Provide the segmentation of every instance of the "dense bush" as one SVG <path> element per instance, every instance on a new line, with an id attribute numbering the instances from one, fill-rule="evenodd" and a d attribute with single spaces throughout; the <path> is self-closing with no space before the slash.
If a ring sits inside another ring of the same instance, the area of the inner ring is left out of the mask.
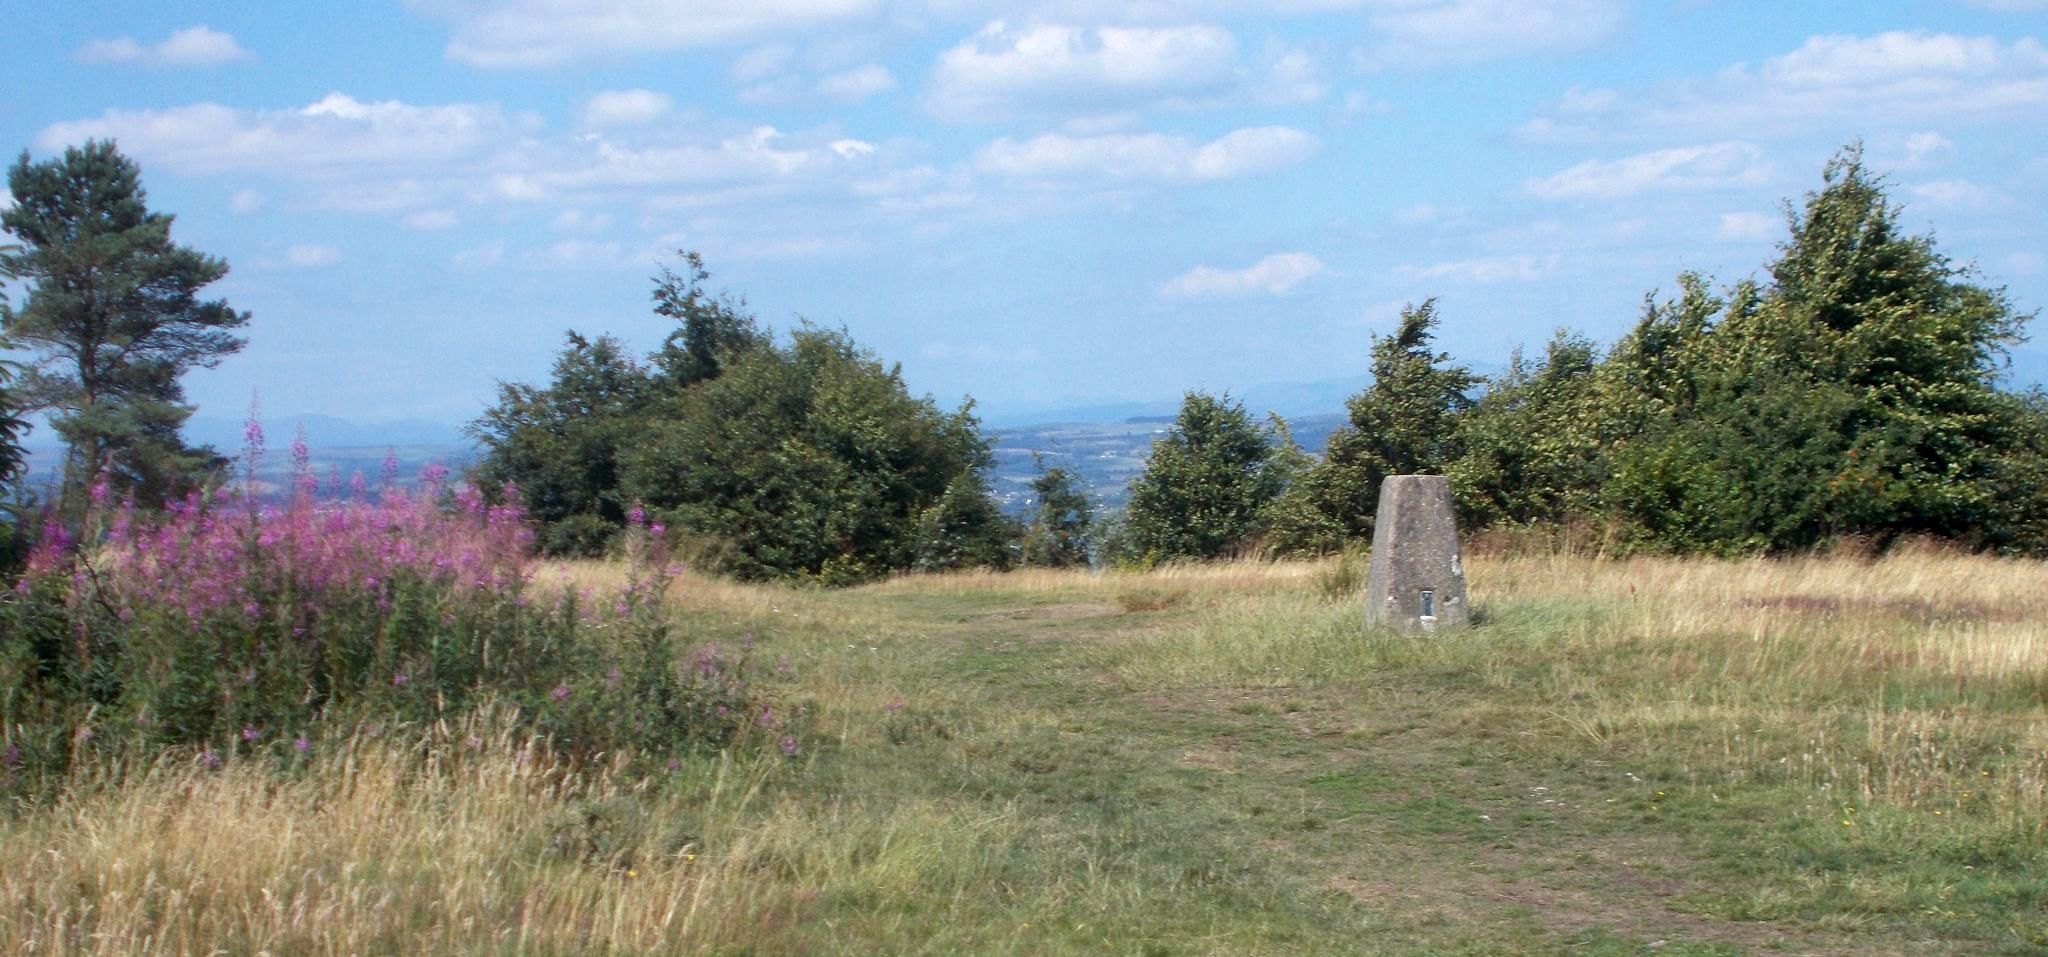
<path id="1" fill-rule="evenodd" d="M 1405 311 L 1396 334 L 1374 339 L 1373 384 L 1350 401 L 1351 422 L 1332 436 L 1323 461 L 1306 472 L 1272 509 L 1270 544 L 1283 551 L 1324 552 L 1369 539 L 1379 483 L 1389 474 L 1429 472 L 1451 475 L 1463 516 L 1471 526 L 1592 527 L 1605 545 L 1680 553 L 1745 554 L 1797 551 L 1849 539 L 1882 546 L 1901 537 L 1931 536 L 2002 551 L 2048 554 L 2048 444 L 2048 398 L 1997 389 L 2007 350 L 2032 317 L 1938 253 L 1930 238 L 1905 234 L 1883 188 L 1852 146 L 1828 163 L 1821 188 L 1788 213 L 1790 233 L 1765 282 L 1743 281 L 1716 294 L 1707 278 L 1683 274 L 1675 299 L 1649 301 L 1638 325 L 1603 355 L 1584 338 L 1562 331 L 1534 364 L 1517 357 L 1506 374 L 1483 382 L 1428 347 L 1436 318 L 1430 304 Z"/>
<path id="2" fill-rule="evenodd" d="M 897 368 L 886 366 L 842 332 L 806 326 L 794 331 L 787 346 L 761 346 L 733 356 L 717 378 L 695 384 L 645 413 L 642 432 L 625 459 L 624 489 L 676 526 L 723 546 L 712 554 L 721 570 L 748 579 L 797 579 L 839 585 L 868 580 L 893 570 L 1004 564 L 1011 530 L 989 496 L 984 477 L 993 457 L 970 412 L 943 413 L 930 399 L 911 396 Z"/>
<path id="3" fill-rule="evenodd" d="M 1116 546 L 1115 561 L 1145 565 L 1174 560 L 1215 558 L 1252 546 L 1265 527 L 1267 511 L 1290 479 L 1290 459 L 1276 455 L 1277 431 L 1257 425 L 1238 401 L 1189 391 L 1170 432 L 1155 443 L 1145 471 L 1134 482 L 1121 529 L 1104 537 Z"/>
<path id="4" fill-rule="evenodd" d="M 678 323 L 661 347 L 641 362 L 609 336 L 592 341 L 572 332 L 546 386 L 503 383 L 498 402 L 471 426 L 485 453 L 474 474 L 486 487 L 516 483 L 542 527 L 541 546 L 552 555 L 592 555 L 607 549 L 631 502 L 644 502 L 689 539 L 691 556 L 702 564 L 743 578 L 850 584 L 901 570 L 1007 565 L 1015 532 L 990 496 L 985 476 L 993 456 L 967 408 L 949 413 L 909 392 L 900 374 L 842 332 L 801 325 L 782 345 L 761 329 L 741 301 L 704 291 L 709 274 L 696 254 L 684 253 L 685 272 L 664 271 L 655 278 L 654 310 Z"/>
<path id="5" fill-rule="evenodd" d="M 54 522 L 46 529 L 21 578 L 0 602 L 0 762 L 11 789 L 33 788 L 57 772 L 104 758 L 174 753 L 211 764 L 227 752 L 271 752 L 288 759 L 327 735 L 367 722 L 435 722 L 489 705 L 513 708 L 520 720 L 572 754 L 625 750 L 649 759 L 693 745 L 723 745 L 746 733 L 783 732 L 747 658 L 708 647 L 688 656 L 677 645 L 661 601 L 669 580 L 661 527 L 635 524 L 626 533 L 634 570 L 629 585 L 615 593 L 536 590 L 529 582 L 532 533 L 515 491 L 493 506 L 472 486 L 448 487 L 444 470 L 431 470 L 415 495 L 389 488 L 319 505 L 299 447 L 294 495 L 280 507 L 242 496 L 190 497 L 156 516 L 110 500 L 104 485 L 96 486 L 90 521 L 94 539 L 77 548 Z"/>

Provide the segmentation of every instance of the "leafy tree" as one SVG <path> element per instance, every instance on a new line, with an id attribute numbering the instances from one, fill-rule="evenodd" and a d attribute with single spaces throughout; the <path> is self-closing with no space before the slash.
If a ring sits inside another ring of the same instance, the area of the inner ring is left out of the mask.
<path id="1" fill-rule="evenodd" d="M 787 348 L 767 345 L 730 354 L 718 376 L 685 389 L 655 408 L 625 458 L 624 491 L 654 508 L 673 526 L 710 542 L 717 565 L 745 579 L 796 578 L 838 584 L 864 581 L 896 569 L 995 562 L 1011 532 L 992 504 L 982 509 L 992 455 L 969 408 L 945 414 L 928 398 L 911 397 L 897 368 L 886 367 L 844 333 L 806 325 L 795 331 Z"/>
<path id="2" fill-rule="evenodd" d="M 0 316 L 0 328 L 19 345 L 40 354 L 22 384 L 31 407 L 55 411 L 52 426 L 68 443 L 63 492 L 66 512 L 75 516 L 87 487 L 100 478 L 146 502 L 160 501 L 191 487 L 224 461 L 209 448 L 188 447 L 179 431 L 194 408 L 185 403 L 180 378 L 192 368 L 209 368 L 244 345 L 232 332 L 250 318 L 219 300 L 202 300 L 200 290 L 227 274 L 225 262 L 171 242 L 172 215 L 149 212 L 138 168 L 109 142 L 91 141 L 47 162 L 32 162 L 26 151 L 10 169 L 7 182 L 17 204 L 0 215 L 0 225 L 22 242 L 21 250 L 0 255 L 0 276 L 29 282 L 24 304 Z"/>
<path id="3" fill-rule="evenodd" d="M 1457 439 L 1463 453 L 1447 467 L 1463 521 L 1476 525 L 1557 523 L 1595 513 L 1606 464 L 1600 426 L 1601 403 L 1595 373 L 1600 357 L 1591 339 L 1560 329 L 1538 362 L 1528 363 L 1517 348 L 1506 373 L 1490 382 L 1485 392 L 1459 421 Z"/>
<path id="4" fill-rule="evenodd" d="M 1092 518 L 1089 500 L 1073 473 L 1062 467 L 1045 468 L 1042 456 L 1037 462 L 1041 472 L 1031 481 L 1037 508 L 1023 535 L 1021 556 L 1023 564 L 1056 568 L 1088 565 Z"/>
<path id="5" fill-rule="evenodd" d="M 942 495 L 919 513 L 914 530 L 914 555 L 911 567 L 920 571 L 944 571 L 981 567 L 1003 569 L 1011 564 L 1010 546 L 1014 536 L 1013 523 L 1001 511 L 978 471 L 958 475 L 947 485 Z"/>
<path id="6" fill-rule="evenodd" d="M 1241 403 L 1200 392 L 1188 392 L 1170 434 L 1155 443 L 1146 468 L 1132 485 L 1123 534 L 1126 560 L 1144 564 L 1181 559 L 1205 559 L 1223 556 L 1261 532 L 1266 510 L 1283 489 L 1286 476 L 1274 464 L 1273 435 L 1250 419 Z"/>
<path id="7" fill-rule="evenodd" d="M 1849 534 L 1884 542 L 1907 533 L 1969 538 L 1982 543 L 2021 548 L 2026 522 L 2011 520 L 2013 477 L 2031 470 L 2025 453 L 2038 407 L 1995 389 L 1996 376 L 2025 322 L 2000 291 L 1980 286 L 1936 251 L 1931 239 L 1905 234 L 1878 178 L 1866 170 L 1854 145 L 1827 164 L 1823 187 L 1787 213 L 1791 232 L 1765 288 L 1739 285 L 1724 304 L 1689 287 L 1684 302 L 1647 318 L 1624 353 L 1616 400 L 1643 408 L 1638 430 L 1618 449 L 1606 498 L 1653 543 L 1672 549 L 1735 552 L 1808 548 Z"/>
<path id="8" fill-rule="evenodd" d="M 1433 298 L 1403 311 L 1395 334 L 1375 337 L 1371 349 L 1372 384 L 1348 401 L 1349 423 L 1330 435 L 1323 461 L 1305 471 L 1276 510 L 1275 546 L 1284 551 L 1325 551 L 1342 545 L 1345 540 L 1370 538 L 1380 484 L 1390 475 L 1442 472 L 1458 454 L 1458 419 L 1472 403 L 1467 393 L 1481 380 L 1462 365 L 1449 365 L 1450 356 L 1430 349 L 1438 319 Z"/>
<path id="9" fill-rule="evenodd" d="M 484 455 L 473 474 L 487 489 L 516 484 L 530 514 L 540 523 L 542 548 L 552 554 L 587 555 L 601 553 L 625 521 L 628 504 L 620 497 L 620 452 L 644 427 L 653 391 L 651 374 L 612 336 L 591 341 L 571 330 L 545 389 L 519 383 L 499 383 L 499 401 L 467 428 L 482 446 Z"/>
<path id="10" fill-rule="evenodd" d="M 676 320 L 678 324 L 653 359 L 670 387 L 680 389 L 715 378 L 735 354 L 767 346 L 770 341 L 742 302 L 723 294 L 713 297 L 704 291 L 703 284 L 710 276 L 699 253 L 692 251 L 680 252 L 685 272 L 679 274 L 665 266 L 654 279 L 653 299 L 656 313 Z"/>

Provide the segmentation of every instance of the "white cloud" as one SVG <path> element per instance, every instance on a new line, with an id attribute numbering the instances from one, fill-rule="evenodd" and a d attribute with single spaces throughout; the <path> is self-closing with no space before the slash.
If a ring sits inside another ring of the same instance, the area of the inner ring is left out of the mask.
<path id="1" fill-rule="evenodd" d="M 583 122 L 590 127 L 609 127 L 643 125 L 658 120 L 671 110 L 673 101 L 668 95 L 653 90 L 637 89 L 602 91 L 593 95 L 586 101 L 583 111 Z"/>
<path id="2" fill-rule="evenodd" d="M 2031 37 L 2007 42 L 1991 37 L 1896 31 L 1869 36 L 1829 35 L 1811 37 L 1793 51 L 1755 64 L 1737 63 L 1712 76 L 1655 90 L 1636 100 L 1623 99 L 1601 115 L 1573 115 L 1564 103 L 1521 128 L 1525 138 L 1556 141 L 1584 140 L 1612 133 L 1650 130 L 1723 131 L 1753 136 L 1763 132 L 1797 132 L 1818 121 L 1864 128 L 1938 120 L 1948 122 L 2048 111 L 2048 49 Z"/>
<path id="3" fill-rule="evenodd" d="M 1770 169 L 1757 145 L 1738 142 L 1723 143 L 1652 151 L 1609 162 L 1585 161 L 1551 176 L 1527 181 L 1526 189 L 1539 198 L 1557 200 L 1613 199 L 1655 190 L 1690 190 L 1759 185 L 1769 180 Z"/>
<path id="4" fill-rule="evenodd" d="M 125 153 L 184 172 L 252 171 L 316 174 L 322 171 L 365 167 L 416 168 L 424 164 L 482 157 L 539 127 L 536 116 L 509 113 L 494 104 L 412 105 L 396 101 L 362 102 L 335 92 L 317 102 L 296 110 L 244 110 L 208 103 L 157 110 L 111 110 L 94 119 L 62 122 L 46 127 L 37 138 L 38 146 L 53 150 L 94 138 L 119 140 Z"/>
<path id="5" fill-rule="evenodd" d="M 1281 126 L 1268 126 L 1236 130 L 1198 149 L 1189 163 L 1189 172 L 1198 180 L 1228 179 L 1275 172 L 1304 162 L 1319 150 L 1320 142 L 1313 136 L 1297 129 Z"/>
<path id="6" fill-rule="evenodd" d="M 1378 0 L 1369 18 L 1382 40 L 1359 54 L 1360 65 L 1369 69 L 1485 61 L 1534 52 L 1571 51 L 1587 48 L 1612 36 L 1626 20 L 1628 4 L 1623 0 Z"/>
<path id="7" fill-rule="evenodd" d="M 1238 296 L 1255 293 L 1281 295 L 1291 291 L 1301 283 L 1325 270 L 1325 266 L 1316 256 L 1303 252 L 1289 252 L 1267 256 L 1251 266 L 1234 270 L 1199 266 L 1162 285 L 1159 293 L 1167 298 L 1188 299 Z"/>
<path id="8" fill-rule="evenodd" d="M 794 55 L 794 49 L 782 44 L 772 44 L 750 50 L 736 58 L 728 70 L 733 79 L 743 83 L 760 81 L 785 71 Z"/>
<path id="9" fill-rule="evenodd" d="M 1520 254 L 1507 256 L 1478 258 L 1446 262 L 1423 266 L 1400 266 L 1395 271 L 1398 276 L 1409 281 L 1436 280 L 1482 284 L 1537 280 L 1556 272 L 1562 257 L 1557 254 L 1540 255 Z"/>
<path id="10" fill-rule="evenodd" d="M 92 41 L 78 51 L 76 57 L 80 62 L 126 64 L 159 67 L 185 67 L 212 66 L 254 58 L 230 34 L 199 25 L 179 30 L 157 44 L 146 46 L 127 36 Z"/>
<path id="11" fill-rule="evenodd" d="M 1920 132 L 1908 136 L 1904 144 L 1905 156 L 1902 165 L 1909 168 L 1923 167 L 1946 159 L 1955 153 L 1955 144 L 1946 137 L 1936 132 Z"/>
<path id="12" fill-rule="evenodd" d="M 232 195 L 229 201 L 229 206 L 231 211 L 238 214 L 247 214 L 255 212 L 263 208 L 266 204 L 266 200 L 262 193 L 252 188 L 243 188 Z"/>
<path id="13" fill-rule="evenodd" d="M 2006 272 L 2018 275 L 2037 275 L 2048 270 L 2048 257 L 2038 253 L 2018 252 L 2008 255 L 2003 259 L 2002 264 Z"/>
<path id="14" fill-rule="evenodd" d="M 1422 202 L 1396 210 L 1393 217 L 1396 223 L 1406 226 L 1422 226 L 1465 218 L 1468 211 L 1460 207 L 1444 207 L 1428 202 Z"/>
<path id="15" fill-rule="evenodd" d="M 818 81 L 816 88 L 820 94 L 830 99 L 845 103 L 856 103 L 895 88 L 897 84 L 895 79 L 885 67 L 873 63 L 829 75 Z"/>
<path id="16" fill-rule="evenodd" d="M 933 72 L 925 102 L 935 115 L 952 120 L 988 120 L 1024 113 L 1098 111 L 1220 95 L 1240 82 L 1237 41 L 1228 31 L 1209 25 L 1086 28 L 1051 24 L 1019 27 L 995 20 L 965 42 L 944 52 Z"/>
<path id="17" fill-rule="evenodd" d="M 1320 149 L 1320 141 L 1310 134 L 1288 127 L 1258 127 L 1237 130 L 1206 144 L 1163 134 L 1111 134 L 1083 136 L 1049 133 L 1024 141 L 1001 138 L 983 147 L 974 163 L 983 172 L 1018 179 L 1108 179 L 1158 181 L 1198 181 L 1230 179 L 1272 172 L 1302 163 Z"/>
<path id="18" fill-rule="evenodd" d="M 493 267 L 503 262 L 506 252 L 506 244 L 500 240 L 483 246 L 469 248 L 456 253 L 452 258 L 452 264 L 458 268 L 474 270 Z"/>
<path id="19" fill-rule="evenodd" d="M 339 249 L 333 245 L 315 244 L 302 244 L 289 247 L 286 252 L 286 261 L 294 267 L 309 268 L 328 266 L 340 262 L 342 257 Z"/>
<path id="20" fill-rule="evenodd" d="M 141 111 L 111 111 L 96 118 L 51 125 L 36 140 L 40 147 L 53 150 L 91 138 L 118 139 L 126 152 L 149 165 L 186 173 L 235 173 L 297 185 L 312 206 L 402 216 L 506 202 L 566 205 L 630 195 L 651 206 L 678 204 L 690 190 L 706 202 L 720 189 L 732 190 L 724 202 L 758 202 L 799 190 L 839 190 L 889 164 L 876 145 L 837 132 L 785 133 L 775 128 L 662 122 L 543 135 L 539 118 L 488 104 L 415 105 L 393 101 L 366 103 L 338 93 L 296 110 L 241 110 L 210 104 Z"/>
<path id="21" fill-rule="evenodd" d="M 1983 210 L 1995 208 L 2010 203 L 2011 199 L 1999 191 L 1963 179 L 1949 179 L 1928 182 L 1914 186 L 1911 191 L 1915 197 L 1936 209 L 1963 210 Z"/>
<path id="22" fill-rule="evenodd" d="M 461 224 L 460 217 L 452 211 L 438 210 L 426 210 L 406 215 L 401 221 L 407 228 L 422 231 L 435 231 L 453 228 Z"/>
<path id="23" fill-rule="evenodd" d="M 1751 211 L 1742 211 L 1722 214 L 1716 238 L 1733 241 L 1754 241 L 1767 240 L 1779 234 L 1784 225 L 1782 219 Z"/>
<path id="24" fill-rule="evenodd" d="M 751 0 L 745 4 L 715 0 L 414 0 L 414 5 L 454 22 L 455 32 L 445 51 L 450 59 L 480 67 L 547 67 L 580 61 L 753 42 L 769 36 L 856 21 L 874 16 L 882 10 L 881 0 Z"/>

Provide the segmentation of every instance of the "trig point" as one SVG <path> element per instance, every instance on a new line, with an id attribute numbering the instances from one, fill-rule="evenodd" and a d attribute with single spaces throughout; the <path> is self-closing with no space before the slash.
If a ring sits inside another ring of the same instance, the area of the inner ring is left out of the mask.
<path id="1" fill-rule="evenodd" d="M 1470 621 L 1459 538 L 1448 477 L 1431 475 L 1399 475 L 1385 478 L 1378 499 L 1366 597 L 1366 624 L 1390 627 L 1405 634 L 1427 633 L 1461 627 Z"/>

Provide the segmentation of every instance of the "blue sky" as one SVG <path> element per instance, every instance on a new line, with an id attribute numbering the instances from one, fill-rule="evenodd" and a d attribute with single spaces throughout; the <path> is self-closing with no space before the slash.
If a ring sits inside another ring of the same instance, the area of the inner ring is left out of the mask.
<path id="1" fill-rule="evenodd" d="M 653 347 L 668 329 L 648 308 L 649 276 L 687 247 L 772 325 L 841 324 L 946 405 L 972 394 L 988 419 L 1017 421 L 1056 406 L 1355 377 L 1404 302 L 1439 296 L 1444 348 L 1486 365 L 1567 325 L 1607 342 L 1636 319 L 1644 295 L 1695 269 L 1727 283 L 1759 272 L 1784 234 L 1782 203 L 1818 186 L 1821 166 L 1843 143 L 1860 138 L 1913 225 L 2029 312 L 2047 302 L 2048 0 L 1902 0 L 1882 3 L 1572 0 L 1143 0 L 1122 4 L 961 0 L 420 0 L 322 4 L 29 1 L 0 39 L 0 144 L 43 158 L 90 137 L 112 137 L 141 164 L 154 207 L 178 215 L 175 237 L 232 263 L 218 292 L 253 315 L 245 352 L 188 382 L 205 415 L 235 415 L 257 391 L 267 412 L 462 422 L 491 400 L 496 379 L 540 379 L 569 328 Z"/>

